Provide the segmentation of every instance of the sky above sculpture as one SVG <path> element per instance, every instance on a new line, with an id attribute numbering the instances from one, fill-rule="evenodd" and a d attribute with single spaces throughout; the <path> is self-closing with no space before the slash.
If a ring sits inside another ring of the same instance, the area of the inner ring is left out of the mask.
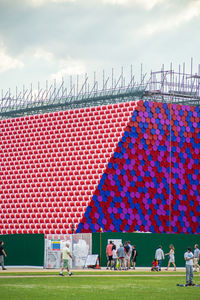
<path id="1" fill-rule="evenodd" d="M 200 62 L 199 50 L 200 46 L 200 0 L 81 0 L 0 0 L 0 89 L 6 90 L 10 88 L 14 91 L 16 86 L 20 89 L 24 84 L 28 86 L 32 83 L 36 85 L 39 80 L 45 86 L 45 80 L 55 80 L 60 81 L 63 77 L 81 75 L 95 71 L 99 74 L 104 70 L 109 73 L 112 68 L 119 73 L 123 65 L 126 72 L 132 64 L 134 72 L 139 72 L 141 62 L 146 73 L 160 69 L 163 63 L 167 69 L 172 61 L 176 68 L 185 61 L 190 72 L 190 60 L 192 56 L 196 67 Z"/>

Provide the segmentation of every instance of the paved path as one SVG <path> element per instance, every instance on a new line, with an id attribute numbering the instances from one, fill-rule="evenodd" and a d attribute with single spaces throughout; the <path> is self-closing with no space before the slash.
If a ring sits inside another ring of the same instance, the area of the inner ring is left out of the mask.
<path id="1" fill-rule="evenodd" d="M 81 278 L 88 277 L 152 277 L 173 277 L 179 276 L 181 277 L 185 277 L 185 275 L 183 274 L 178 275 L 174 274 L 153 274 L 155 275 L 149 274 L 129 274 L 120 274 L 106 275 L 94 274 L 88 275 L 81 274 L 83 275 L 78 274 L 80 275 L 72 275 L 72 277 L 77 277 Z M 8 275 L 6 276 L 0 276 L 0 280 L 2 278 L 55 278 L 60 276 L 58 275 Z M 66 277 L 70 277 L 67 275 L 63 276 Z"/>
<path id="2" fill-rule="evenodd" d="M 165 272 L 167 273 L 152 273 L 149 268 L 147 268 L 137 267 L 136 270 L 130 270 L 131 274 L 124 274 L 128 271 L 121 271 L 121 274 L 116 274 L 110 273 L 111 271 L 110 270 L 106 270 L 106 268 L 96 269 L 98 270 L 92 269 L 88 269 L 72 270 L 72 272 L 77 272 L 82 274 L 73 275 L 72 277 L 112 277 L 157 277 L 180 276 L 184 277 L 185 275 L 185 268 L 177 268 L 178 273 L 179 272 L 183 272 L 183 274 L 177 274 L 176 272 L 168 274 L 166 270 Z M 0 279 L 3 278 L 33 278 L 40 277 L 45 278 L 43 277 L 54 278 L 59 277 L 59 269 L 46 269 L 35 267 L 36 268 L 26 267 L 8 267 L 6 271 L 4 271 L 0 270 Z M 39 274 L 30 274 L 32 275 L 26 274 L 20 275 L 20 273 L 27 273 L 41 273 Z M 108 273 L 106 274 L 97 274 L 102 271 Z M 5 274 L 8 273 L 17 273 L 19 274 L 7 275 Z M 47 274 L 51 272 L 57 272 L 57 274 Z M 144 273 L 145 272 L 147 274 L 138 274 L 138 272 Z M 170 271 L 174 270 L 171 267 Z M 65 275 L 66 278 L 69 275 Z M 88 274 L 90 272 L 92 274 Z M 96 274 L 93 273 L 95 272 Z"/>
<path id="3" fill-rule="evenodd" d="M 44 273 L 53 272 L 59 272 L 59 269 L 44 269 L 41 267 L 10 267 L 8 266 L 6 271 L 2 271 L 0 268 L 0 274 L 6 272 L 12 272 L 14 273 L 27 272 L 31 273 L 36 272 Z M 106 270 L 105 266 L 100 269 L 91 269 L 93 268 L 87 269 L 75 269 L 71 271 L 78 272 L 100 272 L 111 272 L 111 270 Z M 149 267 L 136 267 L 136 270 L 129 270 L 129 272 L 145 272 L 149 273 L 151 270 L 151 268 Z M 177 268 L 177 272 L 185 272 L 185 268 Z M 169 269 L 170 272 L 173 271 L 173 267 Z M 166 270 L 165 269 L 163 266 L 162 271 Z M 120 271 L 122 272 L 126 272 L 125 269 L 124 271 Z M 165 271 L 166 273 L 168 272 L 166 271 Z M 113 273 L 113 270 L 112 271 Z"/>

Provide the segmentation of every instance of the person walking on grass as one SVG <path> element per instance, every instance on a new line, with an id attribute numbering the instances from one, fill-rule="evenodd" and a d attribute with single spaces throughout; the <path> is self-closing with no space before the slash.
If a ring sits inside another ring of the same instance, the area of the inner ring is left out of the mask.
<path id="1" fill-rule="evenodd" d="M 70 257 L 73 261 L 73 259 L 72 255 L 71 255 L 69 247 L 70 247 L 69 243 L 66 243 L 65 247 L 62 249 L 61 256 L 61 267 L 59 275 L 62 276 L 64 276 L 63 271 L 65 268 L 68 272 L 69 276 L 73 275 L 72 274 L 69 268 L 69 259 Z"/>
<path id="2" fill-rule="evenodd" d="M 175 258 L 175 249 L 173 245 L 171 243 L 169 247 L 170 249 L 169 253 L 166 253 L 165 256 L 168 255 L 169 255 L 169 260 L 168 265 L 166 269 L 168 272 L 171 262 L 174 267 L 174 271 L 176 271 Z"/>
<path id="3" fill-rule="evenodd" d="M 161 271 L 162 261 L 165 257 L 164 254 L 163 249 L 162 251 L 162 247 L 163 246 L 159 245 L 158 249 L 157 249 L 155 254 L 155 258 L 158 262 L 158 270 Z"/>
<path id="4" fill-rule="evenodd" d="M 0 241 L 0 263 L 2 267 L 2 270 L 6 270 L 5 266 L 4 265 L 4 256 L 7 257 L 7 255 L 3 247 L 4 243 L 3 241 Z"/>
<path id="5" fill-rule="evenodd" d="M 200 267 L 198 263 L 199 261 L 200 256 L 200 252 L 198 244 L 195 244 L 194 249 L 195 247 L 194 252 L 194 272 L 197 272 L 198 267 L 199 269 L 200 271 Z"/>
<path id="6" fill-rule="evenodd" d="M 195 285 L 193 283 L 193 262 L 194 256 L 191 250 L 191 247 L 188 247 L 187 250 L 188 251 L 184 253 L 184 258 L 186 262 L 185 267 L 186 265 L 186 286 L 191 286 Z"/>

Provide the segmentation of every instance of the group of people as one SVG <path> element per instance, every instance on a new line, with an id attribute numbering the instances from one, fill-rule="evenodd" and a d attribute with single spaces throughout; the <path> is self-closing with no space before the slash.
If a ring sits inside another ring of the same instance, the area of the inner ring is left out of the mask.
<path id="1" fill-rule="evenodd" d="M 155 253 L 155 257 L 152 263 L 151 271 L 161 271 L 162 261 L 164 258 L 165 260 L 165 256 L 169 255 L 169 259 L 168 264 L 166 270 L 168 271 L 169 268 L 171 264 L 174 266 L 174 271 L 176 271 L 175 258 L 175 249 L 173 245 L 171 243 L 169 247 L 170 248 L 169 252 L 165 254 L 164 253 L 161 245 L 159 246 Z"/>
<path id="2" fill-rule="evenodd" d="M 200 267 L 198 263 L 199 261 L 200 256 L 200 252 L 198 244 L 194 244 L 194 253 L 193 255 L 191 247 L 188 247 L 187 250 L 184 254 L 185 263 L 186 271 L 186 286 L 194 285 L 193 280 L 193 271 L 196 272 L 198 268 L 200 271 Z M 169 246 L 170 250 L 168 253 L 164 254 L 161 244 L 156 251 L 155 256 L 155 258 L 152 263 L 152 267 L 151 270 L 161 271 L 162 261 L 165 257 L 167 255 L 169 255 L 169 259 L 168 264 L 166 270 L 168 270 L 171 264 L 171 262 L 174 267 L 174 271 L 176 271 L 175 258 L 175 249 L 173 245 L 172 244 Z"/>
<path id="3" fill-rule="evenodd" d="M 113 241 L 110 241 L 106 248 L 106 254 L 108 262 L 107 263 L 107 269 L 121 270 L 127 270 L 131 269 L 131 263 L 134 270 L 136 265 L 136 260 L 138 253 L 136 249 L 136 245 L 131 245 L 131 241 L 127 241 L 123 244 L 120 244 L 120 246 L 117 250 L 117 248 Z M 194 253 L 193 255 L 192 250 L 189 246 L 184 254 L 185 263 L 186 269 L 186 286 L 194 285 L 193 280 L 193 266 L 196 273 L 198 268 L 200 271 L 199 260 L 200 256 L 200 252 L 198 244 L 195 244 L 194 249 Z M 171 264 L 174 266 L 174 271 L 176 271 L 175 258 L 175 249 L 172 243 L 169 246 L 169 252 L 164 255 L 161 244 L 156 250 L 154 259 L 152 263 L 151 271 L 161 271 L 162 261 L 168 254 L 169 258 L 166 270 L 168 271 Z M 62 250 L 61 255 L 61 264 L 60 275 L 63 276 L 63 272 L 64 268 L 67 269 L 70 277 L 72 274 L 69 269 L 69 258 L 73 258 L 70 252 L 69 247 L 71 246 L 67 242 L 65 246 Z M 3 249 L 3 243 L 1 243 L 1 250 L 4 256 L 6 255 Z M 1 267 L 5 269 L 3 263 Z M 0 261 L 2 264 L 2 259 Z"/>
<path id="4" fill-rule="evenodd" d="M 120 244 L 120 246 L 117 250 L 115 245 L 112 240 L 106 247 L 106 254 L 108 262 L 107 263 L 107 269 L 112 268 L 115 270 L 119 269 L 120 270 L 126 270 L 131 269 L 131 263 L 134 270 L 135 269 L 136 263 L 136 259 L 138 254 L 136 249 L 136 245 L 131 245 L 131 241 L 127 241 L 123 244 Z"/>
<path id="5" fill-rule="evenodd" d="M 117 249 L 113 241 L 110 241 L 106 248 L 107 264 L 107 269 L 112 269 L 117 270 L 117 269 L 121 270 L 122 269 L 126 270 L 131 269 L 131 263 L 133 268 L 134 270 L 136 265 L 136 260 L 138 253 L 135 245 L 131 245 L 131 241 L 127 241 L 123 244 L 120 244 L 120 247 Z M 193 285 L 193 271 L 196 272 L 200 267 L 198 263 L 200 258 L 200 252 L 198 244 L 195 244 L 194 249 L 194 253 L 193 255 L 192 250 L 189 246 L 184 254 L 185 263 L 186 269 L 186 285 Z M 171 264 L 173 265 L 175 271 L 176 271 L 175 256 L 175 249 L 173 244 L 169 244 L 169 252 L 164 254 L 163 250 L 161 245 L 156 249 L 155 256 L 152 263 L 151 271 L 161 271 L 162 262 L 165 258 L 165 256 L 169 256 L 168 264 L 165 270 L 168 271 Z"/>
<path id="6" fill-rule="evenodd" d="M 115 270 L 120 269 L 126 270 L 131 269 L 131 263 L 134 270 L 136 265 L 136 260 L 138 253 L 136 249 L 136 245 L 131 245 L 131 241 L 126 241 L 123 246 L 121 243 L 118 249 L 117 248 L 113 241 L 110 241 L 106 248 L 107 264 L 107 269 L 113 269 Z M 200 267 L 198 263 L 200 258 L 200 250 L 198 244 L 195 244 L 194 249 L 194 253 L 193 255 L 191 247 L 188 247 L 186 252 L 184 253 L 184 257 L 186 264 L 186 285 L 193 285 L 193 271 L 197 272 L 198 268 L 200 272 Z M 175 248 L 171 243 L 169 247 L 170 248 L 169 252 L 164 255 L 161 244 L 156 250 L 154 259 L 152 263 L 151 271 L 161 271 L 162 261 L 166 255 L 170 256 L 166 270 L 169 270 L 171 263 L 174 267 L 174 271 L 176 271 L 175 258 Z M 70 277 L 72 274 L 69 268 L 69 258 L 73 259 L 72 255 L 70 252 L 70 244 L 67 242 L 61 253 L 61 267 L 59 275 L 64 276 L 62 271 L 66 268 Z M 6 257 L 7 255 L 4 249 L 4 242 L 0 240 L 0 263 L 2 267 L 2 270 L 6 270 L 4 263 L 4 256 Z"/>

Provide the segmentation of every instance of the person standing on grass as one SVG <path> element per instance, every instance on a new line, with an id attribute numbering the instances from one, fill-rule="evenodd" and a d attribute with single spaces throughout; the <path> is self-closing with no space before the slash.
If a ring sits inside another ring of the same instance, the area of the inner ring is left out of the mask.
<path id="1" fill-rule="evenodd" d="M 132 248 L 132 252 L 131 261 L 133 266 L 133 270 L 135 270 L 136 262 L 137 254 L 136 245 L 133 245 Z"/>
<path id="2" fill-rule="evenodd" d="M 128 242 L 125 242 L 124 246 L 125 254 L 125 265 L 127 271 L 130 267 L 130 256 L 131 250 L 130 246 Z"/>
<path id="3" fill-rule="evenodd" d="M 125 263 L 125 252 L 124 248 L 122 244 L 121 243 L 119 249 L 118 247 L 117 253 L 119 260 L 119 269 L 120 271 L 123 267 L 124 269 Z"/>
<path id="4" fill-rule="evenodd" d="M 69 247 L 70 247 L 69 243 L 66 243 L 66 246 L 62 249 L 61 256 L 61 267 L 59 275 L 62 276 L 64 276 L 63 271 L 65 269 L 67 269 L 69 276 L 73 275 L 72 274 L 69 269 L 69 259 L 70 257 L 73 261 L 73 258 L 70 252 Z"/>
<path id="5" fill-rule="evenodd" d="M 127 255 L 127 268 L 130 269 L 131 269 L 131 260 L 132 250 L 132 246 L 130 241 L 127 241 L 127 245 L 129 248 L 128 252 L 126 253 Z"/>
<path id="6" fill-rule="evenodd" d="M 155 254 L 155 258 L 158 262 L 158 270 L 161 271 L 162 261 L 165 257 L 164 254 L 163 249 L 162 251 L 162 247 L 163 246 L 159 245 L 158 249 L 157 249 Z"/>
<path id="7" fill-rule="evenodd" d="M 199 268 L 200 271 L 200 267 L 198 263 L 199 261 L 200 256 L 200 252 L 198 244 L 195 244 L 194 249 L 195 247 L 194 254 L 194 272 L 197 272 L 197 268 Z"/>
<path id="8" fill-rule="evenodd" d="M 2 267 L 2 270 L 6 270 L 5 266 L 4 265 L 4 256 L 7 257 L 7 255 L 3 247 L 4 243 L 3 241 L 0 241 L 0 263 Z"/>
<path id="9" fill-rule="evenodd" d="M 117 262 L 117 254 L 116 245 L 113 245 L 112 249 L 113 253 L 113 263 L 111 267 L 111 269 L 114 268 L 114 270 L 117 270 L 116 266 Z"/>
<path id="10" fill-rule="evenodd" d="M 189 286 L 194 285 L 193 282 L 193 264 L 194 256 L 191 250 L 191 247 L 188 247 L 187 250 L 188 251 L 184 253 L 184 258 L 186 262 L 186 286 Z"/>
<path id="11" fill-rule="evenodd" d="M 113 252 L 112 247 L 113 249 L 113 244 L 111 240 L 110 243 L 107 245 L 106 250 L 106 254 L 108 262 L 107 263 L 107 270 L 110 264 L 110 269 L 113 263 Z"/>
<path id="12" fill-rule="evenodd" d="M 168 268 L 169 269 L 171 262 L 174 267 L 174 271 L 176 271 L 175 258 L 175 249 L 173 245 L 171 243 L 169 247 L 170 249 L 169 253 L 165 254 L 166 255 L 164 256 L 169 255 L 169 260 L 168 265 L 166 269 L 168 272 Z"/>

